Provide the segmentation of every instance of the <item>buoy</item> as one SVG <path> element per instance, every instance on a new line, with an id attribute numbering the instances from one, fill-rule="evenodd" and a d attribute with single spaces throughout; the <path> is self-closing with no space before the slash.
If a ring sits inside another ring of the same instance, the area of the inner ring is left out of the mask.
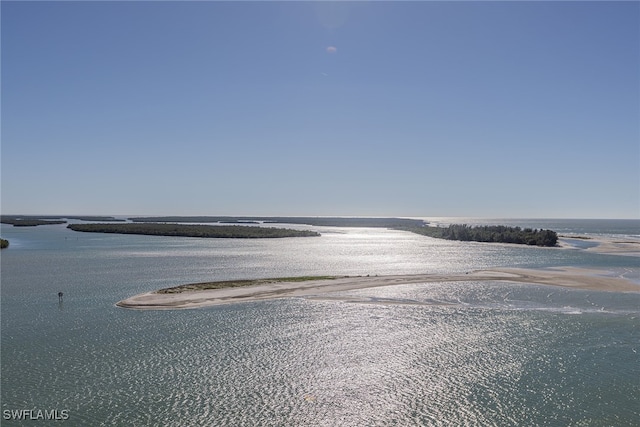
<path id="1" fill-rule="evenodd" d="M 58 292 L 59 302 L 62 302 L 63 300 L 63 292 Z"/>

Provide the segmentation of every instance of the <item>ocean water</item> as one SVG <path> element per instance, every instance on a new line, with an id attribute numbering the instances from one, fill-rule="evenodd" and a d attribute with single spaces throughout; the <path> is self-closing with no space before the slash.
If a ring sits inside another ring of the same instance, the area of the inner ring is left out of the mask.
<path id="1" fill-rule="evenodd" d="M 322 237 L 261 240 L 177 238 L 76 233 L 60 225 L 20 228 L 2 225 L 1 233 L 12 245 L 1 253 L 1 425 L 33 425 L 37 421 L 9 420 L 6 410 L 65 411 L 69 418 L 56 423 L 67 425 L 202 426 L 640 426 L 640 294 L 602 292 L 500 282 L 433 283 L 364 289 L 332 294 L 175 311 L 137 311 L 118 308 L 113 304 L 131 295 L 163 287 L 200 281 L 318 274 L 355 275 L 464 272 L 488 267 L 596 267 L 637 282 L 640 290 L 640 259 L 636 256 L 604 255 L 583 250 L 590 245 L 579 239 L 568 239 L 575 249 L 541 248 L 438 240 L 405 232 L 379 229 L 304 227 L 320 231 Z M 552 229 L 566 235 L 599 235 L 640 242 L 640 221 L 463 219 L 429 218 L 433 223 L 503 224 Z M 64 302 L 58 303 L 57 292 L 64 291 Z"/>

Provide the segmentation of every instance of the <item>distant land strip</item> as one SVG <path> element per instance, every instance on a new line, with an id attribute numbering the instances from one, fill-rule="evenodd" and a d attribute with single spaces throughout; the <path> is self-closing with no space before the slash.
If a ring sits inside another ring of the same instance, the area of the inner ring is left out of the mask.
<path id="1" fill-rule="evenodd" d="M 192 223 L 249 223 L 254 222 L 286 224 L 297 224 L 317 226 L 346 227 L 362 227 L 389 228 L 412 227 L 421 227 L 426 225 L 425 221 L 417 219 L 399 218 L 369 218 L 347 217 L 263 217 L 241 216 L 237 217 L 233 216 L 163 216 L 159 217 L 133 217 L 127 218 L 133 222 L 150 222 L 154 223 L 163 222 Z"/>
<path id="2" fill-rule="evenodd" d="M 68 222 L 64 220 L 52 220 L 34 219 L 10 218 L 6 219 L 4 218 L 0 221 L 1 223 L 10 224 L 16 227 L 32 227 L 42 225 L 47 225 L 64 224 Z"/>
<path id="3" fill-rule="evenodd" d="M 64 224 L 67 223 L 66 219 L 69 219 L 85 221 L 103 221 L 124 222 L 127 220 L 119 219 L 109 216 L 62 216 L 64 215 L 57 216 L 45 215 L 41 216 L 31 215 L 22 216 L 16 215 L 2 215 L 0 218 L 0 223 L 11 224 L 11 225 L 20 227 L 46 225 Z"/>
<path id="4" fill-rule="evenodd" d="M 125 223 L 119 224 L 103 223 L 95 224 L 70 224 L 66 227 L 74 231 L 86 232 L 145 235 L 211 238 L 273 238 L 296 237 L 308 237 L 321 236 L 317 232 L 306 230 L 295 230 L 282 228 L 249 226 L 229 225 L 220 226 L 208 225 L 182 224 L 152 223 Z"/>

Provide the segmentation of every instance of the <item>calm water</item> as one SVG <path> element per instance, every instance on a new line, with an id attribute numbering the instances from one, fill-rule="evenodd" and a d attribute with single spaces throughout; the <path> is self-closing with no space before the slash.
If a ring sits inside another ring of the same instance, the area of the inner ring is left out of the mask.
<path id="1" fill-rule="evenodd" d="M 268 240 L 200 239 L 75 233 L 62 226 L 19 228 L 2 225 L 2 236 L 12 243 L 1 255 L 1 315 L 2 409 L 69 410 L 67 425 L 378 426 L 491 426 L 530 425 L 553 426 L 640 426 L 640 294 L 609 293 L 507 283 L 475 282 L 404 285 L 345 292 L 317 298 L 294 298 L 181 311 L 132 311 L 114 307 L 116 301 L 144 291 L 196 281 L 316 274 L 394 274 L 458 272 L 497 266 L 549 267 L 570 265 L 600 267 L 640 283 L 639 257 L 592 254 L 579 249 L 568 250 L 440 241 L 404 232 L 374 229 L 303 227 L 321 231 L 323 237 Z M 549 228 L 562 233 L 613 235 L 626 239 L 640 239 L 640 221 L 490 220 L 464 219 L 467 224 L 494 223 Z M 434 218 L 433 223 L 462 222 L 458 219 Z M 58 304 L 57 291 L 65 292 L 64 303 Z M 2 426 L 22 424 L 2 419 Z"/>

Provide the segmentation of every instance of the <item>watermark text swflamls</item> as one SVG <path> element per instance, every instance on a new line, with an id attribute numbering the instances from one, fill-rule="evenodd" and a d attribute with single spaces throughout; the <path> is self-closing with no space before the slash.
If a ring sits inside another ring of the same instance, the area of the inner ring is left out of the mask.
<path id="1" fill-rule="evenodd" d="M 41 420 L 65 420 L 69 419 L 69 410 L 59 410 L 55 409 L 51 410 L 23 409 L 13 410 L 3 410 L 2 416 L 4 420 L 34 420 L 32 421 Z"/>

